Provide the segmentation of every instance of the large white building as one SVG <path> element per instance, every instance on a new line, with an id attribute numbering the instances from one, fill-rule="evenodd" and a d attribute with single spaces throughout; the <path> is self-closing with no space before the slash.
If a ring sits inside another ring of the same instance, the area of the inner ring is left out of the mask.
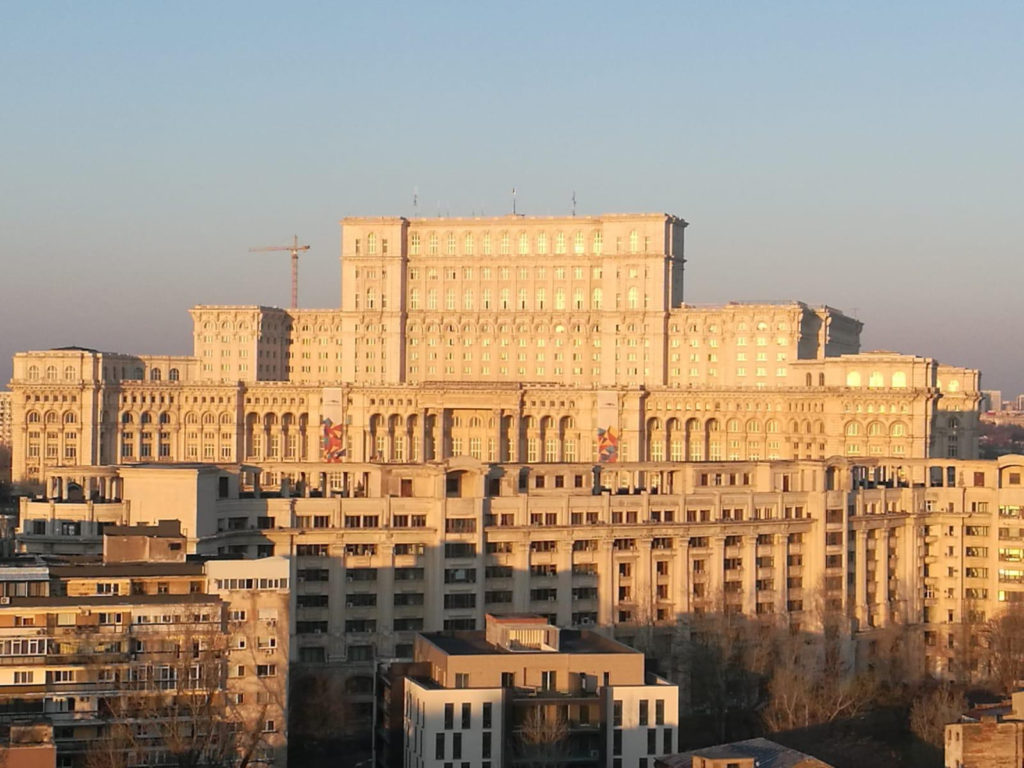
<path id="1" fill-rule="evenodd" d="M 405 679 L 404 730 L 404 765 L 408 768 L 443 768 L 464 762 L 484 768 L 499 768 L 519 762 L 554 765 L 568 759 L 581 766 L 626 766 L 653 764 L 653 757 L 674 752 L 678 743 L 678 687 L 645 672 L 643 654 L 593 631 L 560 629 L 539 616 L 487 616 L 484 630 L 418 634 L 413 659 L 429 668 L 429 674 Z"/>

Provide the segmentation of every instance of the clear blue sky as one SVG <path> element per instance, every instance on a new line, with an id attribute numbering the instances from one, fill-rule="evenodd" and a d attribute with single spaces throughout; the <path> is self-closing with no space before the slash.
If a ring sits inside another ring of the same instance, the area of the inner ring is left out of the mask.
<path id="1" fill-rule="evenodd" d="M 250 246 L 288 242 L 293 232 L 312 245 L 301 266 L 300 303 L 321 308 L 338 305 L 338 220 L 345 215 L 412 214 L 412 191 L 418 187 L 421 215 L 509 212 L 511 187 L 518 187 L 520 213 L 566 213 L 575 189 L 579 213 L 668 211 L 689 220 L 687 301 L 798 299 L 852 310 L 867 323 L 863 346 L 912 352 L 983 369 L 985 387 L 1024 391 L 1021 194 L 1024 181 L 1024 4 L 1017 2 L 472 3 L 4 2 L 0 2 L 0 286 L 0 382 L 10 378 L 10 355 L 17 350 L 72 344 L 129 352 L 187 352 L 190 348 L 189 306 L 196 303 L 288 303 L 287 257 L 246 252 Z"/>

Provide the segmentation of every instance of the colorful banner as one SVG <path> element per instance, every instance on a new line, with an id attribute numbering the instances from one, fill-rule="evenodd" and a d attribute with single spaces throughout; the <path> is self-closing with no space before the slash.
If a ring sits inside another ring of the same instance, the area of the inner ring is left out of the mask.
<path id="1" fill-rule="evenodd" d="M 335 388 L 325 388 L 322 393 L 320 426 L 321 434 L 320 461 L 330 463 L 340 463 L 346 458 L 346 441 L 345 436 L 343 390 Z"/>
<path id="2" fill-rule="evenodd" d="M 596 432 L 598 463 L 614 463 L 619 461 L 619 397 L 617 392 L 611 391 L 599 391 L 596 395 L 597 424 L 599 425 Z"/>
<path id="3" fill-rule="evenodd" d="M 613 428 L 599 428 L 597 430 L 598 460 L 601 463 L 614 463 L 618 461 L 618 453 L 619 441 L 618 436 Z"/>

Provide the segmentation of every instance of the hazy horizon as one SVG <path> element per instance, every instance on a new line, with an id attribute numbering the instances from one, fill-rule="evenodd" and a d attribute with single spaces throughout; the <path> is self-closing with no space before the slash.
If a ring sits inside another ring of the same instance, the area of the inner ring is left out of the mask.
<path id="1" fill-rule="evenodd" d="M 1016 310 L 1022 237 L 1016 207 L 1024 177 L 1023 6 L 938 3 L 825 5 L 811 3 L 638 5 L 627 10 L 590 3 L 359 5 L 236 3 L 129 4 L 5 4 L 0 89 L 7 115 L 0 152 L 0 235 L 5 293 L 0 309 L 0 387 L 6 386 L 16 351 L 74 345 L 131 353 L 188 353 L 191 349 L 190 305 L 223 303 L 288 305 L 288 255 L 248 253 L 249 247 L 287 244 L 294 233 L 313 248 L 300 258 L 300 306 L 335 307 L 339 304 L 338 219 L 360 215 L 493 215 L 510 213 L 514 186 L 519 214 L 569 214 L 574 191 L 579 215 L 663 210 L 688 220 L 685 301 L 697 304 L 755 300 L 797 300 L 840 308 L 865 322 L 862 348 L 896 350 L 981 369 L 983 388 L 1024 393 L 1024 363 L 1012 340 L 1024 338 L 1024 316 Z"/>

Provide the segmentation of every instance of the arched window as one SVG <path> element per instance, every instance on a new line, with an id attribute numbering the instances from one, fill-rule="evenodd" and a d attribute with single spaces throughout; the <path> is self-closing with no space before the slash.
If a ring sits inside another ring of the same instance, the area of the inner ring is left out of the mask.
<path id="1" fill-rule="evenodd" d="M 819 373 L 818 378 L 818 385 L 821 386 L 825 386 L 825 374 L 823 373 Z"/>
<path id="2" fill-rule="evenodd" d="M 27 422 L 34 424 L 40 422 L 40 416 L 38 412 L 32 412 L 28 413 L 27 418 Z"/>
<path id="3" fill-rule="evenodd" d="M 367 250 L 369 254 L 377 254 L 377 237 L 375 233 L 369 233 L 367 237 Z"/>
<path id="4" fill-rule="evenodd" d="M 629 309 L 638 309 L 639 298 L 638 289 L 636 286 L 628 288 L 627 299 L 627 305 Z"/>
<path id="5" fill-rule="evenodd" d="M 448 255 L 456 255 L 457 250 L 456 241 L 456 237 L 454 233 L 449 232 L 446 237 L 446 246 Z"/>
<path id="6" fill-rule="evenodd" d="M 860 424 L 854 421 L 851 421 L 846 425 L 845 430 L 845 434 L 848 436 L 858 436 L 860 433 Z"/>
<path id="7" fill-rule="evenodd" d="M 499 253 L 503 255 L 509 255 L 511 250 L 510 241 L 510 237 L 508 232 L 502 232 L 500 236 L 499 245 Z"/>
<path id="8" fill-rule="evenodd" d="M 873 371 L 869 377 L 869 381 L 868 386 L 871 388 L 880 388 L 884 386 L 884 381 L 882 373 L 878 371 Z"/>
<path id="9" fill-rule="evenodd" d="M 121 422 L 124 424 L 129 424 L 133 423 L 134 419 L 133 415 L 129 412 L 124 412 L 121 417 Z"/>
<path id="10" fill-rule="evenodd" d="M 883 426 L 880 422 L 874 421 L 876 422 L 871 422 L 868 426 L 868 435 L 874 437 L 880 436 L 884 434 L 884 430 Z"/>
<path id="11" fill-rule="evenodd" d="M 857 387 L 861 386 L 861 378 L 859 372 L 851 371 L 847 373 L 846 382 L 846 387 Z"/>
<path id="12" fill-rule="evenodd" d="M 892 374 L 891 383 L 892 388 L 905 388 L 907 385 L 905 372 L 899 371 Z"/>
<path id="13" fill-rule="evenodd" d="M 170 381 L 179 381 L 179 370 L 176 368 L 171 368 L 169 371 L 169 375 L 168 377 Z"/>
<path id="14" fill-rule="evenodd" d="M 56 366 L 51 366 L 46 367 L 45 377 L 47 381 L 53 381 L 57 380 L 57 370 Z"/>
<path id="15" fill-rule="evenodd" d="M 144 412 L 141 417 L 141 424 L 148 424 L 152 422 L 152 415 L 148 412 Z"/>
<path id="16" fill-rule="evenodd" d="M 64 424 L 72 424 L 76 423 L 76 416 L 74 412 L 69 412 L 64 415 Z"/>
<path id="17" fill-rule="evenodd" d="M 472 234 L 466 233 L 464 236 L 464 254 L 468 255 L 472 255 L 474 252 L 474 239 Z"/>
<path id="18" fill-rule="evenodd" d="M 602 308 L 603 292 L 601 288 L 594 288 L 592 295 L 592 309 L 596 310 L 600 310 Z"/>
<path id="19" fill-rule="evenodd" d="M 637 230 L 632 230 L 629 235 L 629 249 L 630 253 L 637 253 L 639 249 L 639 238 Z"/>
<path id="20" fill-rule="evenodd" d="M 521 255 L 525 255 L 529 253 L 529 238 L 526 232 L 520 232 L 518 239 L 518 253 Z"/>
<path id="21" fill-rule="evenodd" d="M 574 253 L 578 254 L 582 254 L 585 252 L 585 248 L 584 235 L 581 231 L 577 231 L 574 236 Z"/>
<path id="22" fill-rule="evenodd" d="M 776 433 L 779 431 L 778 426 L 778 422 L 773 419 L 766 422 L 766 433 Z"/>
<path id="23" fill-rule="evenodd" d="M 890 429 L 890 433 L 892 437 L 906 437 L 906 425 L 901 422 L 896 422 L 892 424 Z"/>
<path id="24" fill-rule="evenodd" d="M 45 419 L 45 423 L 50 424 L 54 424 L 58 423 L 58 415 L 54 412 L 46 412 Z"/>
<path id="25" fill-rule="evenodd" d="M 28 367 L 27 378 L 33 381 L 39 379 L 40 372 L 39 371 L 39 366 L 33 365 Z"/>
<path id="26" fill-rule="evenodd" d="M 74 366 L 68 366 L 64 367 L 64 379 L 69 381 L 75 379 L 75 370 Z"/>
<path id="27" fill-rule="evenodd" d="M 409 308 L 412 310 L 418 310 L 420 307 L 420 294 L 418 288 L 413 288 L 410 290 L 409 301 Z"/>
<path id="28" fill-rule="evenodd" d="M 428 255 L 438 255 L 438 237 L 435 232 L 431 232 L 428 238 Z"/>
<path id="29" fill-rule="evenodd" d="M 566 250 L 566 245 L 565 234 L 562 232 L 557 232 L 555 239 L 555 254 L 565 254 Z"/>
<path id="30" fill-rule="evenodd" d="M 170 414 L 166 412 L 162 412 L 159 416 L 159 424 L 169 424 L 171 420 L 170 418 Z"/>
<path id="31" fill-rule="evenodd" d="M 160 369 L 156 368 L 152 368 L 150 372 L 150 377 L 151 381 L 160 381 L 162 376 Z"/>

